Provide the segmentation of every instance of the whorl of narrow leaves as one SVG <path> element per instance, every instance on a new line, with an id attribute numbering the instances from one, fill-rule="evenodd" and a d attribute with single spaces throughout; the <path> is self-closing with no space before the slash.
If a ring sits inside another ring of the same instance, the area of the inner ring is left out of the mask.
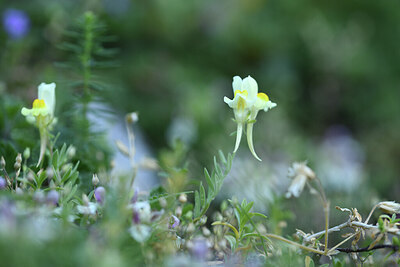
<path id="1" fill-rule="evenodd" d="M 67 53 L 67 59 L 63 62 L 56 63 L 56 66 L 69 69 L 75 77 L 71 79 L 70 86 L 76 90 L 81 100 L 88 103 L 92 97 L 92 91 L 104 91 L 108 86 L 101 80 L 101 76 L 94 74 L 92 70 L 114 67 L 118 65 L 113 58 L 117 53 L 117 49 L 107 48 L 103 44 L 114 41 L 115 37 L 105 36 L 106 27 L 92 12 L 86 12 L 77 22 L 72 28 L 64 33 L 65 41 L 58 47 Z"/>
<path id="2" fill-rule="evenodd" d="M 208 186 L 207 195 L 205 189 L 202 183 L 200 183 L 199 190 L 195 192 L 194 221 L 198 220 L 205 214 L 209 207 L 211 203 L 215 198 L 218 194 L 222 186 L 224 180 L 227 175 L 230 171 L 234 155 L 230 154 L 229 153 L 226 159 L 224 155 L 221 150 L 219 153 L 219 158 L 220 162 L 217 162 L 217 158 L 214 156 L 214 169 L 210 174 L 206 168 L 204 170 L 205 178 Z"/>

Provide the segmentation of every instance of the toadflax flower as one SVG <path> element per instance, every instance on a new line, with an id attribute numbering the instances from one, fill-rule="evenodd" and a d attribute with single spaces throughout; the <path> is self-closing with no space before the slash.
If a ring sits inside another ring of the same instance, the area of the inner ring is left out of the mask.
<path id="1" fill-rule="evenodd" d="M 308 179 L 313 180 L 316 176 L 313 170 L 306 165 L 306 162 L 298 163 L 300 162 L 295 162 L 289 170 L 288 174 L 289 178 L 292 178 L 293 180 L 288 189 L 288 192 L 286 193 L 286 197 L 289 198 L 292 196 L 297 197 L 299 197 L 304 188 L 305 185 Z"/>
<path id="2" fill-rule="evenodd" d="M 276 103 L 271 102 L 265 93 L 258 93 L 258 83 L 250 76 L 249 76 L 242 80 L 240 76 L 234 76 L 232 85 L 234 94 L 234 99 L 229 99 L 228 97 L 224 97 L 224 102 L 228 104 L 234 111 L 235 120 L 237 123 L 237 134 L 234 152 L 236 152 L 240 144 L 241 138 L 243 131 L 244 125 L 247 124 L 247 140 L 250 151 L 256 159 L 261 160 L 257 155 L 254 149 L 252 137 L 253 128 L 258 112 L 261 110 L 267 111 L 276 106 Z"/>
<path id="3" fill-rule="evenodd" d="M 47 143 L 48 135 L 48 129 L 54 121 L 55 99 L 55 83 L 47 84 L 41 83 L 38 88 L 38 98 L 34 100 L 32 105 L 32 109 L 22 108 L 21 113 L 22 115 L 26 116 L 27 120 L 32 123 L 35 123 L 39 130 L 41 140 L 40 155 L 37 166 L 40 164 L 44 156 Z"/>

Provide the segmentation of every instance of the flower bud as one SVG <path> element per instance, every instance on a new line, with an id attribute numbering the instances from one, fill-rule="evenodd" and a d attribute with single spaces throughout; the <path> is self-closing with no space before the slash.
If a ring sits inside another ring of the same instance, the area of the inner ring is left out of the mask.
<path id="1" fill-rule="evenodd" d="M 14 168 L 16 171 L 20 169 L 21 168 L 21 164 L 17 162 L 15 162 L 14 167 Z"/>
<path id="2" fill-rule="evenodd" d="M 175 213 L 177 217 L 181 217 L 182 213 L 182 207 L 180 206 L 178 206 L 175 211 Z"/>
<path id="3" fill-rule="evenodd" d="M 202 227 L 202 232 L 205 237 L 207 237 L 211 235 L 211 231 L 206 227 Z"/>
<path id="4" fill-rule="evenodd" d="M 195 231 L 195 227 L 193 223 L 189 223 L 186 229 L 186 232 L 189 234 L 193 233 Z"/>
<path id="5" fill-rule="evenodd" d="M 21 164 L 22 160 L 22 158 L 21 153 L 18 153 L 16 159 L 16 163 L 17 163 Z"/>
<path id="6" fill-rule="evenodd" d="M 200 218 L 199 223 L 200 225 L 204 225 L 207 221 L 207 216 L 204 215 Z"/>
<path id="7" fill-rule="evenodd" d="M 136 112 L 130 112 L 132 113 L 128 113 L 125 118 L 126 122 L 130 124 L 132 124 L 138 121 L 138 113 Z"/>
<path id="8" fill-rule="evenodd" d="M 54 174 L 53 169 L 50 167 L 49 166 L 46 170 L 46 175 L 49 180 L 51 180 L 53 178 Z"/>
<path id="9" fill-rule="evenodd" d="M 185 213 L 185 218 L 189 220 L 191 220 L 193 216 L 193 212 L 190 210 Z"/>
<path id="10" fill-rule="evenodd" d="M 68 157 L 71 158 L 73 158 L 76 154 L 76 148 L 72 145 L 70 145 L 67 150 L 66 152 Z"/>
<path id="11" fill-rule="evenodd" d="M 0 169 L 3 170 L 5 168 L 6 164 L 4 157 L 2 156 L 0 160 Z"/>
<path id="12" fill-rule="evenodd" d="M 97 175 L 98 174 L 93 174 L 92 181 L 92 183 L 95 187 L 96 186 L 99 184 L 99 179 Z"/>
<path id="13" fill-rule="evenodd" d="M 84 195 L 83 193 L 82 198 L 83 205 L 88 206 L 90 201 L 87 195 L 85 193 Z"/>
<path id="14" fill-rule="evenodd" d="M 27 174 L 27 177 L 28 181 L 33 182 L 35 177 L 34 178 L 34 173 L 31 171 L 30 170 Z"/>
<path id="15" fill-rule="evenodd" d="M 221 213 L 219 212 L 215 212 L 213 215 L 215 221 L 222 221 L 223 219 L 223 217 Z"/>
<path id="16" fill-rule="evenodd" d="M 103 204 L 104 203 L 106 191 L 104 187 L 100 186 L 95 189 L 94 194 L 96 200 L 99 204 Z"/>
<path id="17" fill-rule="evenodd" d="M 30 157 L 30 148 L 28 147 L 24 150 L 23 155 L 23 156 L 26 160 L 27 159 Z"/>
<path id="18" fill-rule="evenodd" d="M 220 208 L 223 213 L 228 207 L 228 204 L 226 200 L 224 200 L 221 204 L 221 208 Z"/>
<path id="19" fill-rule="evenodd" d="M 186 203 L 187 202 L 187 198 L 186 194 L 181 194 L 179 197 L 179 202 L 182 203 Z"/>

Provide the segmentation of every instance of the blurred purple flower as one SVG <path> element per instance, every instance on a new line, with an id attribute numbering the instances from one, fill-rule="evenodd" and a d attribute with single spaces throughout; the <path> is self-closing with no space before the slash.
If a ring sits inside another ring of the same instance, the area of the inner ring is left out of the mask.
<path id="1" fill-rule="evenodd" d="M 207 258 L 208 250 L 208 245 L 206 240 L 202 238 L 197 238 L 193 240 L 193 247 L 192 245 L 191 250 L 193 257 L 194 257 L 199 260 L 204 260 Z"/>
<path id="2" fill-rule="evenodd" d="M 6 188 L 6 180 L 4 178 L 0 176 L 0 189 L 2 189 Z"/>
<path id="3" fill-rule="evenodd" d="M 0 228 L 0 232 L 6 231 L 7 232 L 15 228 L 17 224 L 16 223 L 16 208 L 14 203 L 8 200 L 2 201 L 4 200 L 0 200 L 0 223 L 1 221 Z"/>
<path id="4" fill-rule="evenodd" d="M 100 186 L 95 189 L 94 194 L 95 198 L 98 203 L 103 204 L 103 203 L 105 199 L 105 197 L 106 191 L 104 187 Z"/>
<path id="5" fill-rule="evenodd" d="M 22 38 L 29 32 L 30 24 L 30 20 L 28 16 L 24 11 L 15 9 L 8 9 L 4 11 L 3 16 L 3 26 L 8 35 L 13 39 L 18 39 Z"/>
<path id="6" fill-rule="evenodd" d="M 139 224 L 140 222 L 140 218 L 139 213 L 134 210 L 133 212 L 133 216 L 132 220 L 133 224 Z"/>
<path id="7" fill-rule="evenodd" d="M 134 194 L 131 200 L 132 205 L 133 204 L 136 203 L 138 199 L 139 189 L 138 187 L 135 187 L 134 192 Z"/>
<path id="8" fill-rule="evenodd" d="M 46 199 L 48 203 L 50 203 L 54 205 L 57 205 L 59 200 L 59 193 L 55 190 L 51 190 L 47 195 L 47 199 Z"/>
<path id="9" fill-rule="evenodd" d="M 175 217 L 177 216 L 172 215 L 170 221 L 170 228 L 174 229 L 175 228 L 178 226 L 179 226 L 180 222 L 179 218 Z"/>

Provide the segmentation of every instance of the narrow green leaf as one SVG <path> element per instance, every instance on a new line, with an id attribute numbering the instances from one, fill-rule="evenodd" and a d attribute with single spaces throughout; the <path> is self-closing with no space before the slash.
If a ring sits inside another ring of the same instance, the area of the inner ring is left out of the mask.
<path id="1" fill-rule="evenodd" d="M 200 198 L 202 205 L 200 206 L 204 207 L 203 206 L 206 202 L 206 196 L 204 186 L 203 187 L 202 183 L 200 183 Z"/>
<path id="2" fill-rule="evenodd" d="M 52 164 L 56 170 L 57 169 L 59 168 L 58 161 L 59 153 L 57 149 L 53 154 L 52 163 Z"/>
<path id="3" fill-rule="evenodd" d="M 233 252 L 235 251 L 237 247 L 237 243 L 235 237 L 234 237 L 230 235 L 225 235 L 224 238 L 229 242 L 231 249 L 232 253 Z"/>
<path id="4" fill-rule="evenodd" d="M 195 191 L 195 199 L 194 214 L 195 218 L 199 217 L 200 215 L 200 205 L 201 207 L 199 192 L 197 191 Z"/>
<path id="5" fill-rule="evenodd" d="M 227 160 L 226 160 L 225 156 L 221 150 L 218 151 L 221 162 L 225 165 L 227 164 Z"/>

